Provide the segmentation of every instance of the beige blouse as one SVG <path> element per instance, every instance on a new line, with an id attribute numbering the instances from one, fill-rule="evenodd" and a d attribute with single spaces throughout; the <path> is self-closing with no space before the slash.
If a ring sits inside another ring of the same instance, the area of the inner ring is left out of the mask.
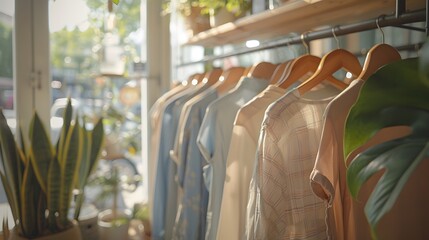
<path id="1" fill-rule="evenodd" d="M 314 194 L 310 186 L 309 177 L 314 165 L 321 135 L 323 114 L 327 105 L 339 91 L 335 89 L 323 88 L 316 91 L 309 92 L 302 97 L 296 89 L 292 91 L 272 104 L 267 110 L 263 121 L 261 135 L 258 148 L 258 165 L 256 182 L 259 192 L 256 205 L 253 228 L 249 230 L 248 239 L 310 239 L 319 240 L 328 238 L 326 230 L 325 217 L 325 203 Z"/>
<path id="2" fill-rule="evenodd" d="M 259 136 L 261 125 L 266 108 L 273 102 L 282 96 L 286 90 L 270 84 L 266 89 L 250 101 L 238 111 L 235 121 L 226 166 L 226 174 L 223 193 L 217 239 L 243 239 L 245 231 L 246 206 L 248 201 L 249 185 L 253 170 L 257 146 L 257 141 Z"/>

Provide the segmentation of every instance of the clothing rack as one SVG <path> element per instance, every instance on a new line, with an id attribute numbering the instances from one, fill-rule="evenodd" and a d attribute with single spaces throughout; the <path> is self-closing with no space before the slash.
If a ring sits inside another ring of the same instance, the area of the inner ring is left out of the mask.
<path id="1" fill-rule="evenodd" d="M 338 36 L 385 27 L 390 26 L 404 28 L 427 33 L 428 25 L 427 20 L 428 10 L 427 12 L 428 6 L 422 10 L 404 13 L 402 13 L 402 4 L 403 0 L 397 0 L 397 10 L 402 14 L 386 15 L 382 15 L 375 19 L 367 20 L 361 22 L 345 25 L 340 25 L 330 28 L 314 31 L 307 32 L 295 37 L 262 43 L 258 47 L 250 48 L 242 48 L 229 53 L 204 57 L 202 60 L 184 63 L 178 65 L 175 67 L 181 67 L 196 64 L 203 63 L 235 56 L 254 52 L 297 44 L 306 44 L 311 41 L 321 39 L 335 37 L 332 35 Z M 426 28 L 420 28 L 403 25 L 406 24 L 418 22 L 426 22 Z M 425 1 L 429 2 L 429 0 Z"/>

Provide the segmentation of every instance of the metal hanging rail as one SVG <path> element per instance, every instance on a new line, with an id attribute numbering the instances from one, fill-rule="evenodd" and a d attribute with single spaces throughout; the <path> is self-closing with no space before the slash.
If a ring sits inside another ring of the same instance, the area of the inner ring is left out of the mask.
<path id="1" fill-rule="evenodd" d="M 213 61 L 239 55 L 270 49 L 296 44 L 302 44 L 304 39 L 305 43 L 315 40 L 333 37 L 333 30 L 336 36 L 346 35 L 349 34 L 378 28 L 377 26 L 377 22 L 380 27 L 384 27 L 388 26 L 399 27 L 425 32 L 425 29 L 417 28 L 408 26 L 404 26 L 404 24 L 419 22 L 426 22 L 426 9 L 418 11 L 403 13 L 397 17 L 396 15 L 381 16 L 376 19 L 367 20 L 357 23 L 352 24 L 335 26 L 334 29 L 332 28 L 308 32 L 302 35 L 285 39 L 263 43 L 257 47 L 253 48 L 243 48 L 229 53 L 213 56 L 207 56 L 201 60 L 179 64 L 175 67 L 180 67 Z"/>

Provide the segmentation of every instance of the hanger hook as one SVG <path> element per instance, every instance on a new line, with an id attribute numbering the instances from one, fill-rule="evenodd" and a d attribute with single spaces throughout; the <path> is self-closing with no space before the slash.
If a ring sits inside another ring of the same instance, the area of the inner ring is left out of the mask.
<path id="1" fill-rule="evenodd" d="M 378 18 L 377 16 L 376 23 L 377 27 L 380 31 L 382 35 L 382 44 L 386 43 L 385 42 L 385 37 L 384 32 L 381 27 L 380 28 L 379 21 L 379 20 L 381 16 L 384 20 L 385 15 L 380 15 Z"/>
<path id="2" fill-rule="evenodd" d="M 309 54 L 309 47 L 306 41 L 306 36 L 308 32 L 305 32 L 301 34 L 301 39 L 302 43 L 304 46 L 306 50 L 307 54 Z"/>
<path id="3" fill-rule="evenodd" d="M 336 35 L 335 30 L 336 26 L 334 26 L 331 30 L 334 38 L 336 42 L 337 46 L 337 49 L 340 49 L 340 46 L 339 41 Z"/>

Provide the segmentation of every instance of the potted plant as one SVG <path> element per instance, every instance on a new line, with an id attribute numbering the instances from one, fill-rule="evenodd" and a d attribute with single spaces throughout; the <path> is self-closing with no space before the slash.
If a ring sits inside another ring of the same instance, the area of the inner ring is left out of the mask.
<path id="1" fill-rule="evenodd" d="M 144 239 L 150 239 L 151 237 L 151 230 L 150 215 L 149 208 L 148 204 L 142 203 L 137 203 L 133 205 L 132 214 L 132 219 L 137 222 L 139 222 L 136 224 L 142 224 L 143 226 L 143 231 Z"/>
<path id="2" fill-rule="evenodd" d="M 226 23 L 235 21 L 238 18 L 244 16 L 245 13 L 250 10 L 251 6 L 251 2 L 248 0 L 199 0 L 199 6 L 203 9 L 200 11 L 204 14 L 210 14 L 210 23 L 211 27 L 216 27 Z"/>
<path id="3" fill-rule="evenodd" d="M 99 213 L 98 219 L 99 233 L 100 239 L 106 240 L 127 239 L 130 219 L 130 213 L 126 211 L 119 210 L 118 203 L 118 198 L 120 191 L 122 181 L 118 173 L 118 168 L 113 166 L 110 176 L 104 176 L 104 181 L 103 185 L 104 189 L 104 194 L 112 194 L 113 197 L 112 202 L 112 207 Z"/>
<path id="4" fill-rule="evenodd" d="M 99 155 L 104 137 L 104 132 L 101 118 L 96 124 L 92 131 L 87 130 L 84 124 L 80 124 L 77 116 L 72 122 L 72 108 L 70 100 L 64 113 L 60 136 L 55 146 L 51 142 L 50 137 L 36 112 L 31 122 L 29 135 L 30 145 L 26 146 L 21 130 L 16 131 L 20 139 L 19 144 L 15 139 L 2 111 L 0 109 L 0 144 L 1 166 L 0 175 L 13 216 L 15 225 L 11 232 L 10 239 L 81 239 L 81 235 L 75 220 L 69 217 L 69 212 L 73 196 L 73 192 L 76 188 L 82 190 L 87 178 Z M 78 220 L 80 208 L 83 198 L 83 193 L 81 197 L 76 203 L 74 218 Z"/>
<path id="5" fill-rule="evenodd" d="M 204 14 L 200 11 L 203 9 L 199 6 L 198 0 L 183 0 L 177 1 L 176 5 L 173 7 L 170 0 L 164 1 L 162 6 L 163 10 L 163 14 L 169 14 L 173 10 L 177 11 L 182 16 L 184 20 L 184 24 L 188 35 L 191 37 L 199 33 L 210 29 L 210 24 L 209 17 L 208 13 Z"/>

